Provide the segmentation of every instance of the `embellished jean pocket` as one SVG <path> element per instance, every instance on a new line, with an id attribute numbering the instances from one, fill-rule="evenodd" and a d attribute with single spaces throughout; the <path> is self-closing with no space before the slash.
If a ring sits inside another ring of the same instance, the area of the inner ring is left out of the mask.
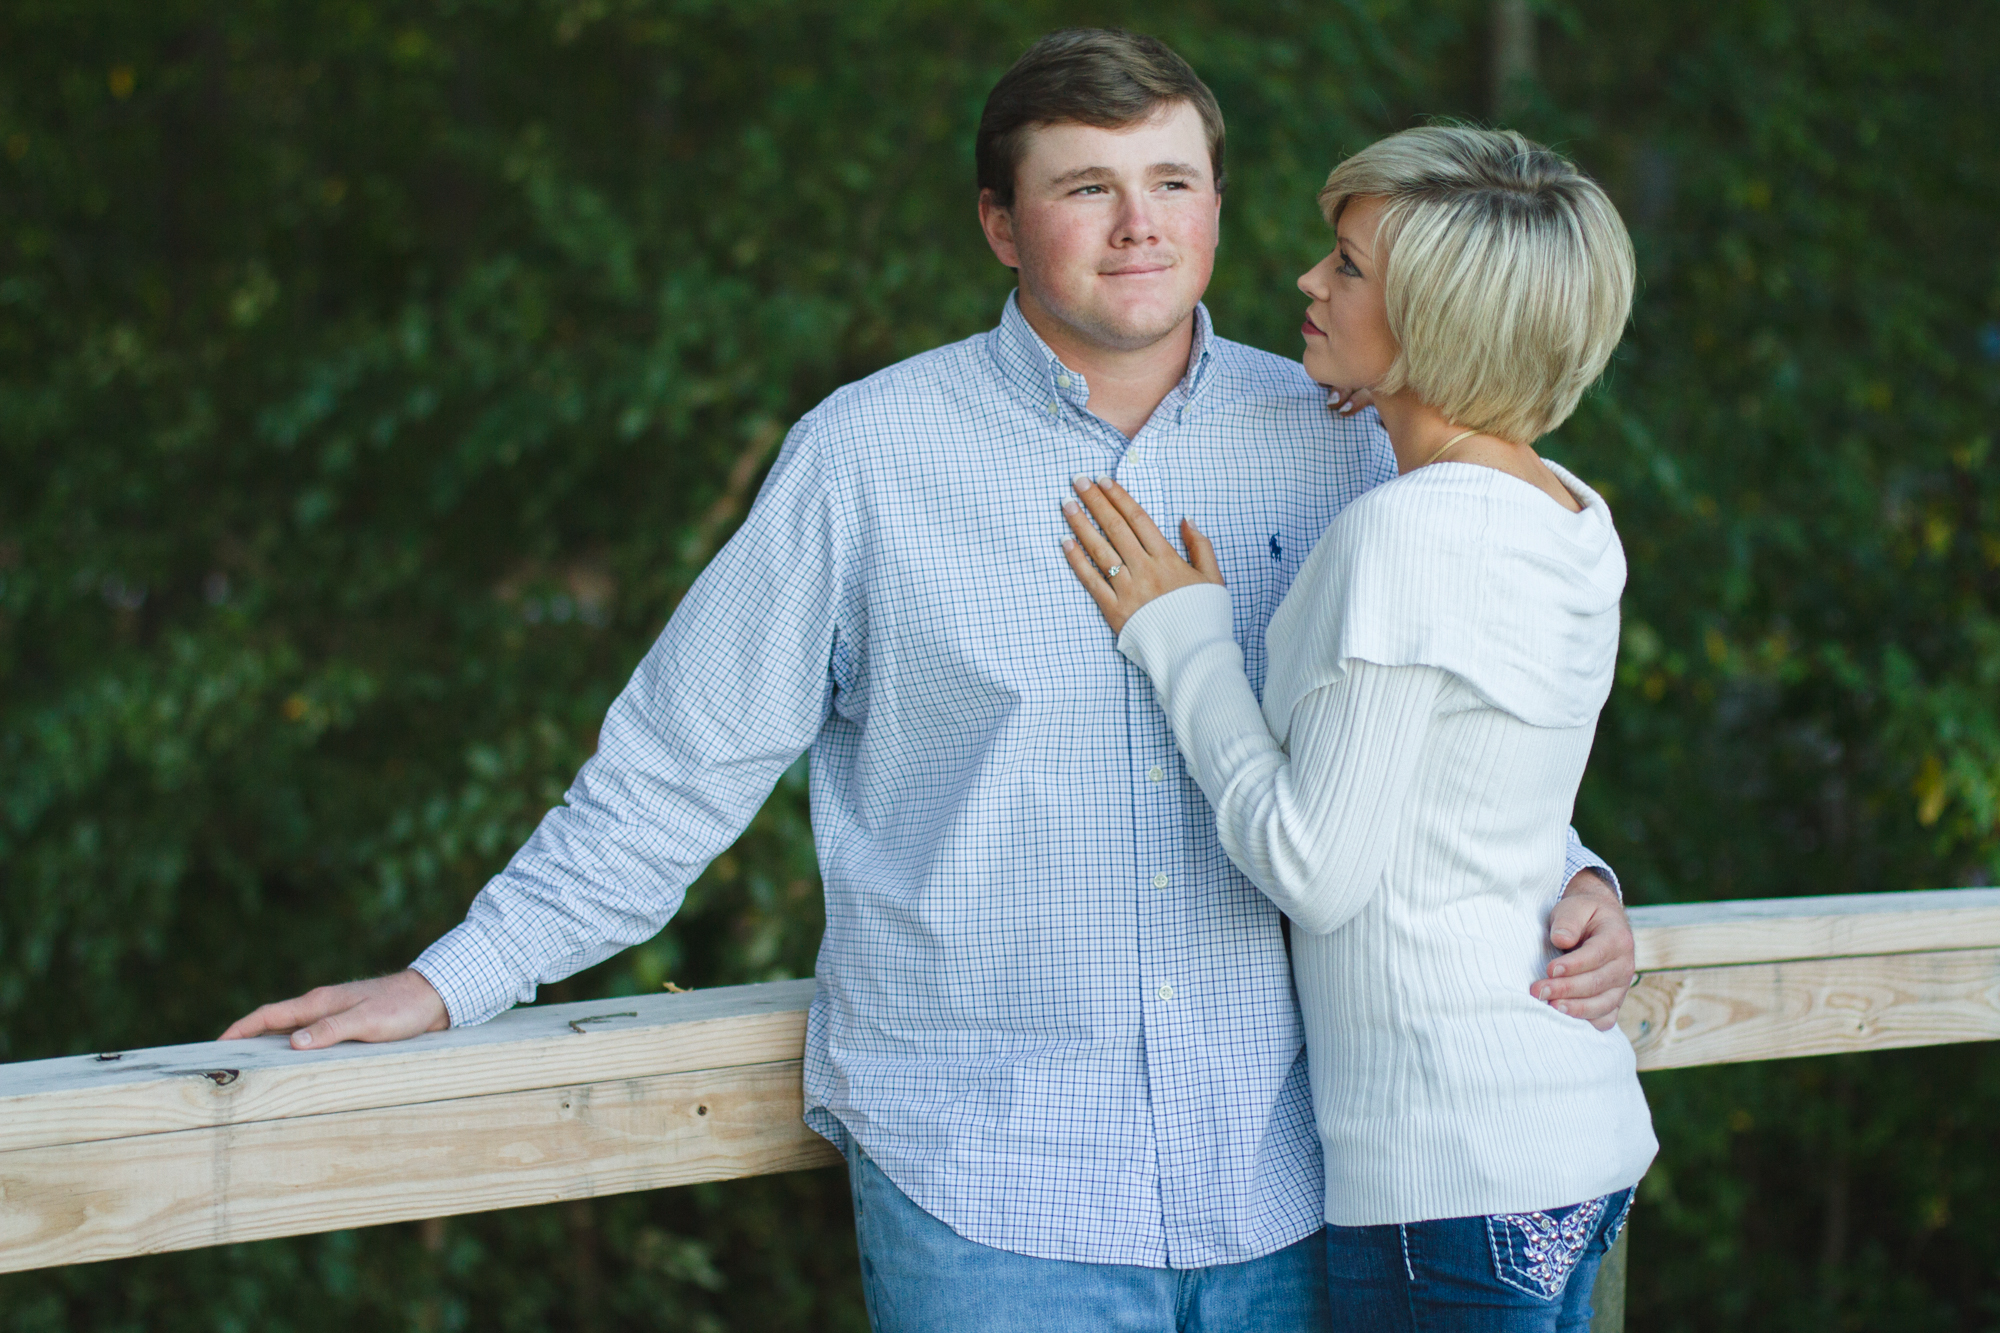
<path id="1" fill-rule="evenodd" d="M 1595 1236 L 1608 1204 L 1618 1201 L 1615 1194 L 1561 1209 L 1487 1217 L 1486 1222 L 1496 1277 L 1505 1284 L 1542 1300 L 1553 1301 L 1561 1297 L 1568 1281 Z"/>
<path id="2" fill-rule="evenodd" d="M 1627 1223 L 1636 1195 L 1636 1185 L 1608 1197 L 1605 1201 L 1609 1209 L 1615 1214 L 1614 1219 L 1605 1231 L 1603 1239 L 1607 1250 L 1615 1243 Z"/>

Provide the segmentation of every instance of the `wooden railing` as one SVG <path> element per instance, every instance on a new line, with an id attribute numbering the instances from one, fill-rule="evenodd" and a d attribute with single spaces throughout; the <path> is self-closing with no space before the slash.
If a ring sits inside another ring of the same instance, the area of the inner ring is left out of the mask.
<path id="1" fill-rule="evenodd" d="M 0 1272 L 518 1206 L 833 1164 L 836 1153 L 801 1122 L 801 1054 L 811 981 L 788 982 L 518 1009 L 478 1027 L 443 1032 L 396 1044 L 295 1052 L 280 1038 L 100 1053 L 0 1066 Z M 1956 890 L 1635 908 L 1641 978 L 1621 1016 L 1643 1070 L 2000 1038 L 2000 890 Z"/>

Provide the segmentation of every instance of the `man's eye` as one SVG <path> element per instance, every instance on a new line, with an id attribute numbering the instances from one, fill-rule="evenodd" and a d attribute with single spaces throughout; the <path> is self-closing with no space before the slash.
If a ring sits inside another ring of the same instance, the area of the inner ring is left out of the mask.
<path id="1" fill-rule="evenodd" d="M 1078 195 L 1103 192 L 1104 187 L 1097 185 L 1087 185 L 1072 192 Z"/>
<path id="2" fill-rule="evenodd" d="M 1163 182 L 1164 188 L 1178 190 L 1185 190 L 1191 187 L 1187 181 L 1174 180 Z"/>

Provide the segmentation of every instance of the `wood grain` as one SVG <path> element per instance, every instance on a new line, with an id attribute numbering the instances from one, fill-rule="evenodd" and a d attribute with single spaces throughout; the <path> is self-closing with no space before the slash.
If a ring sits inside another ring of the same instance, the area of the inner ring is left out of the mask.
<path id="1" fill-rule="evenodd" d="M 115 1061 L 91 1055 L 0 1065 L 0 1152 L 190 1129 L 714 1068 L 800 1059 L 813 982 L 806 980 L 515 1009 L 481 1025 L 436 1033 L 389 1045 L 344 1044 L 319 1051 L 294 1052 L 283 1037 L 200 1043 L 120 1053 Z"/>
<path id="2" fill-rule="evenodd" d="M 1901 954 L 1648 972 L 1633 990 L 1621 1012 L 1620 1024 L 1637 1052 L 1640 1069 L 1656 1069 L 2000 1039 L 2000 948 L 1918 954 Z"/>
<path id="3" fill-rule="evenodd" d="M 839 1155 L 801 1122 L 801 1065 L 787 1062 L 328 1114 L 0 1153 L 0 1271 L 87 1262 L 122 1256 L 496 1209 L 832 1164 Z"/>
<path id="4" fill-rule="evenodd" d="M 2000 889 L 1965 889 L 1681 904 L 1632 908 L 1629 914 L 1637 937 L 1639 970 L 1718 966 L 1757 962 L 1956 949 L 2000 947 Z"/>

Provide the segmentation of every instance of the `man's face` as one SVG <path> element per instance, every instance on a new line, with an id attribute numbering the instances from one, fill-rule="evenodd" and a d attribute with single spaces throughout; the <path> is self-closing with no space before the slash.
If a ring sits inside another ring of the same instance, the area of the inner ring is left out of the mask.
<path id="1" fill-rule="evenodd" d="M 1022 304 L 1032 320 L 1040 313 L 1088 345 L 1114 351 L 1139 351 L 1170 335 L 1188 318 L 1210 280 L 1219 233 L 1220 194 L 1216 191 L 1204 128 L 1193 105 L 1175 102 L 1143 122 L 1112 130 L 1065 122 L 1032 129 L 1016 174 L 1016 202 L 1004 210 L 983 196 L 979 210 L 990 245 L 1002 262 L 1018 270 Z"/>

